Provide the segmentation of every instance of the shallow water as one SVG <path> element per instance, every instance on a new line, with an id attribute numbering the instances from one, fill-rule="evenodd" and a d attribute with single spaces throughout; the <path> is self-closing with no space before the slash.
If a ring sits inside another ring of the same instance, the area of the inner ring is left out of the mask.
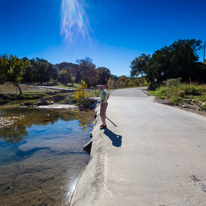
<path id="1" fill-rule="evenodd" d="M 13 116 L 17 117 L 22 115 L 22 118 L 17 120 L 13 125 L 0 129 L 0 205 L 14 206 L 31 205 L 68 205 L 73 191 L 80 176 L 89 160 L 89 155 L 81 147 L 90 140 L 89 133 L 92 132 L 94 111 L 87 111 L 81 112 L 77 110 L 73 110 L 29 109 L 21 109 L 13 107 L 0 107 L 0 117 Z"/>

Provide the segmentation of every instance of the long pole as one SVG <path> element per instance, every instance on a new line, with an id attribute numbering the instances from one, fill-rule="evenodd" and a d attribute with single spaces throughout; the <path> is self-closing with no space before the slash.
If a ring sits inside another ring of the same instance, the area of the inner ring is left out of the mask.
<path id="1" fill-rule="evenodd" d="M 206 41 L 204 44 L 204 50 L 203 59 L 203 63 L 205 60 L 205 53 Z"/>

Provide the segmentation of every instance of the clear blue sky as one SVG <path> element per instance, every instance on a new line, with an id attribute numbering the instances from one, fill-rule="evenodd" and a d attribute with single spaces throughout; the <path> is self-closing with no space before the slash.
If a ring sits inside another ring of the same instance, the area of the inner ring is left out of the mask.
<path id="1" fill-rule="evenodd" d="M 0 0 L 0 53 L 15 54 L 20 58 L 24 57 L 33 58 L 43 58 L 54 64 L 63 62 L 63 61 L 75 63 L 77 59 L 83 59 L 87 57 L 93 58 L 93 63 L 97 66 L 103 66 L 109 68 L 112 74 L 130 76 L 130 64 L 133 59 L 144 53 L 151 54 L 156 50 L 169 45 L 180 39 L 193 39 L 206 41 L 206 0 L 118 0 L 25 0 Z M 203 56 L 203 49 L 198 53 L 202 62 Z"/>

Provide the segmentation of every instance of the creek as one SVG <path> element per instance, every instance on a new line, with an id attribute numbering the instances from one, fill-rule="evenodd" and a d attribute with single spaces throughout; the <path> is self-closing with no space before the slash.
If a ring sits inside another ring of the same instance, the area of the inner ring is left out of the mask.
<path id="1" fill-rule="evenodd" d="M 0 205 L 18 206 L 35 205 L 50 205 L 54 206 L 61 205 L 68 205 L 77 182 L 89 160 L 89 155 L 83 150 L 82 146 L 90 140 L 90 133 L 93 129 L 94 111 L 90 110 L 86 111 L 80 111 L 76 109 L 32 109 L 20 109 L 15 106 L 4 106 L 0 108 L 0 117 L 19 117 L 14 124 L 4 127 L 0 129 Z"/>

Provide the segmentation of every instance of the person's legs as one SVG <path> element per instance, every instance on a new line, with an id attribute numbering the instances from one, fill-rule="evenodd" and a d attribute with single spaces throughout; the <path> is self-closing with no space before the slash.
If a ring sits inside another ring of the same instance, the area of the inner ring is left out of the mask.
<path id="1" fill-rule="evenodd" d="M 104 115 L 102 115 L 101 118 L 104 125 L 106 125 L 106 116 Z"/>
<path id="2" fill-rule="evenodd" d="M 108 104 L 109 103 L 103 103 L 105 104 L 101 104 L 100 112 L 100 116 L 102 120 L 103 124 L 103 126 L 106 126 L 106 111 Z"/>

